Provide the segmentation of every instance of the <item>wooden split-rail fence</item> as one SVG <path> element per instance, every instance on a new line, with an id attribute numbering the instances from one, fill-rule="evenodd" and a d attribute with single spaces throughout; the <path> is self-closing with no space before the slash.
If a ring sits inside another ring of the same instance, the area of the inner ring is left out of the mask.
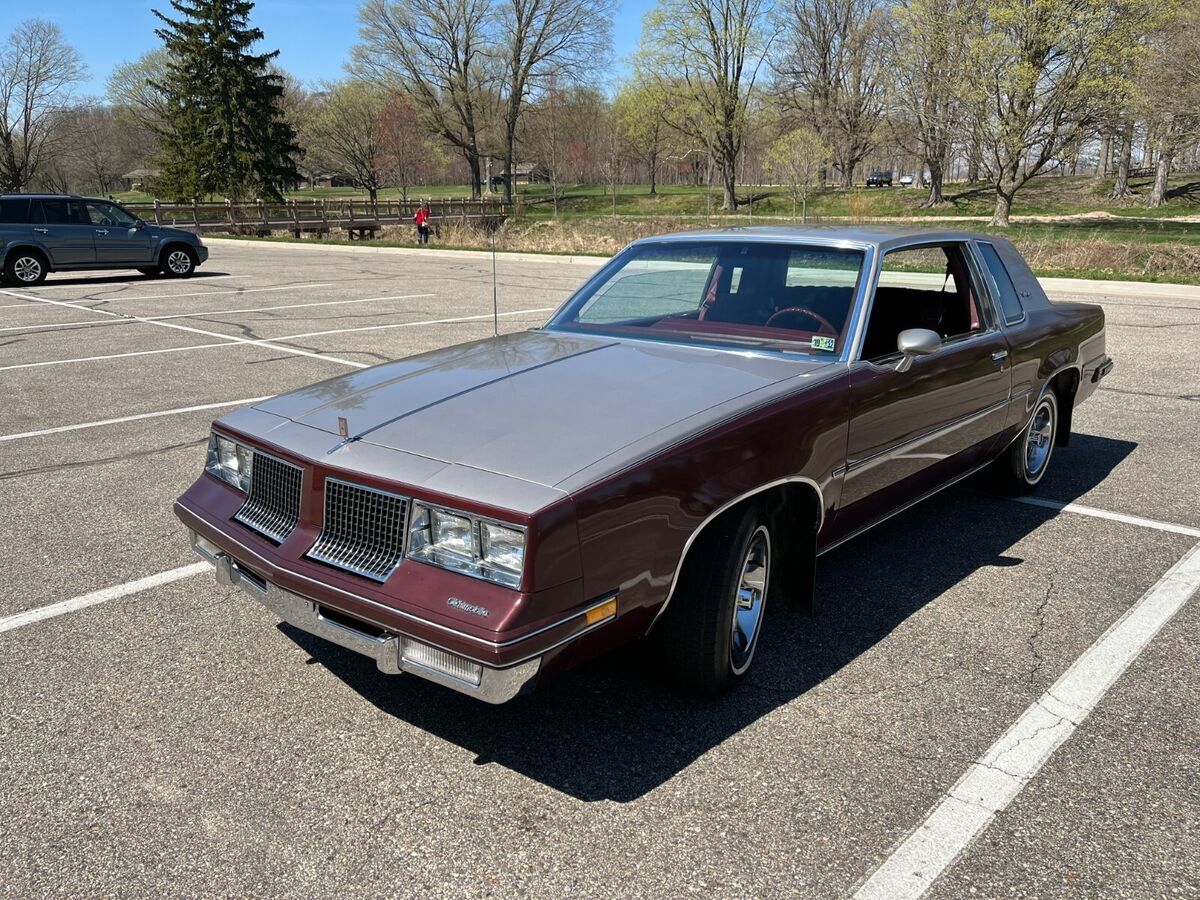
<path id="1" fill-rule="evenodd" d="M 290 232 L 298 238 L 304 233 L 327 235 L 334 230 L 344 231 L 351 239 L 371 239 L 385 225 L 411 226 L 420 201 L 384 200 L 371 201 L 365 198 L 325 199 L 272 201 L 171 203 L 158 201 L 122 204 L 146 220 L 161 225 L 180 227 L 199 232 L 224 232 L 265 236 L 278 232 Z M 459 222 L 494 228 L 508 216 L 510 210 L 506 204 L 490 200 L 444 199 L 430 201 L 430 223 L 435 226 Z"/>

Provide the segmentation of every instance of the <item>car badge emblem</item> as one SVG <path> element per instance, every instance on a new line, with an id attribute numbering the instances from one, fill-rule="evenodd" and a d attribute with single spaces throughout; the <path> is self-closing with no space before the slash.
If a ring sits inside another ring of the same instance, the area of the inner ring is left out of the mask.
<path id="1" fill-rule="evenodd" d="M 468 603 L 456 597 L 448 597 L 447 602 L 448 606 L 484 618 L 488 617 L 489 612 L 486 608 Z"/>
<path id="2" fill-rule="evenodd" d="M 349 438 L 349 431 L 347 419 L 344 417 L 338 416 L 338 429 L 339 435 L 343 438 Z"/>

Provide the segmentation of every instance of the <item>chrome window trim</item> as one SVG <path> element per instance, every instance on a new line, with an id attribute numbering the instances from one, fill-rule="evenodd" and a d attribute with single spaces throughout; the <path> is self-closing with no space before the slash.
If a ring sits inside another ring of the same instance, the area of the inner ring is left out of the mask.
<path id="1" fill-rule="evenodd" d="M 819 512 L 818 534 L 823 526 L 825 518 L 825 503 L 822 489 L 813 479 L 799 475 L 785 477 L 762 484 L 733 498 L 720 506 L 704 518 L 687 538 L 672 576 L 667 595 L 647 630 L 647 634 L 652 630 L 664 613 L 674 595 L 684 563 L 692 546 L 703 530 L 720 515 L 744 500 L 770 489 L 791 483 L 802 483 L 810 486 L 817 492 Z"/>
<path id="2" fill-rule="evenodd" d="M 831 238 L 817 235 L 800 237 L 780 235 L 730 234 L 706 235 L 702 232 L 657 236 L 633 241 L 612 257 L 556 308 L 539 330 L 556 334 L 577 334 L 614 340 L 625 340 L 626 336 L 607 335 L 598 332 L 576 331 L 559 327 L 556 322 L 575 301 L 576 296 L 590 285 L 592 281 L 606 275 L 623 260 L 624 255 L 633 248 L 658 243 L 750 243 L 782 245 L 799 248 L 808 247 L 827 250 L 849 250 L 863 252 L 864 258 L 858 272 L 847 321 L 851 323 L 850 338 L 837 356 L 806 353 L 800 350 L 775 350 L 758 347 L 744 349 L 715 346 L 697 342 L 658 341 L 648 338 L 629 337 L 628 340 L 641 340 L 651 343 L 701 347 L 719 352 L 745 353 L 750 352 L 776 357 L 785 354 L 829 362 L 847 363 L 854 357 L 849 348 L 854 346 L 860 324 L 856 317 L 862 306 L 878 246 L 875 242 Z"/>
<path id="3" fill-rule="evenodd" d="M 915 236 L 909 240 L 904 240 L 891 243 L 879 253 L 874 263 L 871 277 L 869 281 L 869 297 L 862 314 L 855 337 L 850 361 L 875 364 L 861 356 L 862 344 L 882 269 L 883 262 L 887 255 L 894 252 L 931 247 L 942 247 L 953 244 L 965 248 L 964 257 L 968 259 L 968 277 L 970 277 L 971 261 L 970 239 L 964 236 L 939 238 L 933 237 Z M 953 336 L 946 340 L 956 347 L 975 339 L 1000 331 L 997 319 L 993 316 L 986 329 L 978 332 L 966 332 L 959 341 Z"/>

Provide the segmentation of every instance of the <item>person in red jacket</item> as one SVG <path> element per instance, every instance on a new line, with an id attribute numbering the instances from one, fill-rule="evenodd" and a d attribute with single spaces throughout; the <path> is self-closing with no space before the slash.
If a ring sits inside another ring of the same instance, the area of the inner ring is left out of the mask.
<path id="1" fill-rule="evenodd" d="M 428 222 L 430 215 L 429 202 L 424 202 L 415 214 L 414 219 L 416 226 L 419 244 L 429 244 L 430 227 Z"/>

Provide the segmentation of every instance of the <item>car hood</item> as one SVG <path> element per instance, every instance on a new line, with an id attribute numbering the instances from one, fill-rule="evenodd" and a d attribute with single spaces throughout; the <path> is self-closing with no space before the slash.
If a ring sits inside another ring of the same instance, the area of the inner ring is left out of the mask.
<path id="1" fill-rule="evenodd" d="M 336 378 L 257 404 L 258 409 L 331 434 L 340 443 L 339 418 L 347 423 L 346 445 L 364 442 L 451 464 L 466 466 L 547 486 L 559 486 L 573 474 L 606 459 L 613 470 L 733 413 L 729 403 L 743 398 L 747 407 L 756 403 L 753 395 L 787 379 L 812 375 L 831 366 L 820 360 L 539 331 L 517 334 L 446 348 Z"/>
<path id="2" fill-rule="evenodd" d="M 194 232 L 178 228 L 148 224 L 147 229 L 151 234 L 163 238 L 168 238 L 185 239 L 194 242 L 197 236 Z"/>

